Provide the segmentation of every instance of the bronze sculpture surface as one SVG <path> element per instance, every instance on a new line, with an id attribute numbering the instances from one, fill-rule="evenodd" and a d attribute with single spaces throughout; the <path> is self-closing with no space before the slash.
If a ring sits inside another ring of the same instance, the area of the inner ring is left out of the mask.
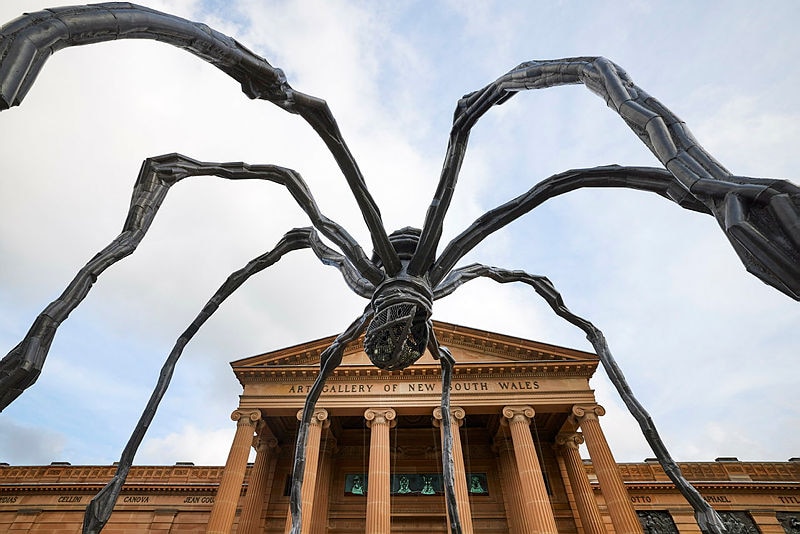
<path id="1" fill-rule="evenodd" d="M 468 95 L 459 101 L 440 183 L 421 232 L 409 229 L 387 236 L 379 213 L 324 101 L 293 91 L 279 71 L 232 40 L 201 25 L 128 5 L 88 8 L 70 8 L 50 14 L 35 15 L 4 28 L 4 61 L 0 70 L 0 90 L 7 106 L 19 103 L 51 49 L 121 37 L 157 38 L 180 46 L 211 62 L 240 82 L 248 97 L 268 100 L 304 118 L 323 138 L 343 171 L 364 215 L 376 254 L 371 260 L 342 228 L 322 215 L 299 175 L 292 170 L 265 165 L 203 163 L 175 154 L 148 159 L 140 172 L 126 226 L 119 238 L 92 260 L 60 298 L 40 316 L 26 339 L 3 360 L 5 406 L 34 380 L 58 325 L 83 298 L 98 275 L 110 264 L 131 253 L 142 238 L 170 186 L 187 177 L 209 173 L 231 179 L 262 179 L 285 185 L 316 227 L 290 231 L 274 250 L 262 256 L 230 278 L 179 341 L 165 369 L 166 380 L 183 347 L 221 302 L 250 275 L 269 266 L 290 250 L 310 247 L 323 262 L 337 266 L 354 292 L 372 300 L 372 305 L 324 355 L 322 377 L 336 365 L 344 344 L 366 328 L 369 353 L 376 366 L 399 369 L 413 363 L 427 345 L 435 355 L 439 349 L 428 332 L 432 301 L 449 294 L 464 282 L 483 275 L 499 282 L 521 281 L 533 287 L 562 316 L 584 329 L 668 472 L 673 471 L 648 416 L 634 400 L 609 354 L 601 333 L 589 323 L 569 313 L 547 279 L 477 264 L 454 270 L 456 262 L 483 238 L 554 196 L 582 187 L 628 187 L 657 193 L 688 209 L 714 215 L 748 270 L 797 300 L 798 294 L 797 188 L 788 182 L 732 176 L 692 139 L 682 123 L 667 109 L 635 85 L 619 67 L 601 57 L 526 62 L 480 91 Z M 487 213 L 436 255 L 443 220 L 451 199 L 471 127 L 491 106 L 503 103 L 518 91 L 580 82 L 602 96 L 668 169 L 608 167 L 567 171 L 540 182 L 527 193 Z M 142 436 L 139 428 L 122 459 L 117 488 Z M 341 249 L 343 256 L 318 240 L 317 230 Z M 165 382 L 142 418 L 151 419 Z M 62 33 L 71 24 L 82 30 Z M 302 453 L 296 471 L 302 475 Z M 307 407 L 313 406 L 316 397 L 310 395 Z"/>

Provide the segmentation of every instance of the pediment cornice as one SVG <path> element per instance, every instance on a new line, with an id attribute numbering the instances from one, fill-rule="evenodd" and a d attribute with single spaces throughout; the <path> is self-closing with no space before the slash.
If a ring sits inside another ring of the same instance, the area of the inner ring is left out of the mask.
<path id="1" fill-rule="evenodd" d="M 455 376 L 592 376 L 598 364 L 597 355 L 587 352 L 447 323 L 434 322 L 434 330 L 441 345 L 449 347 L 456 357 Z M 235 361 L 230 364 L 241 383 L 255 380 L 312 379 L 318 374 L 320 354 L 334 341 L 335 335 Z M 425 376 L 432 377 L 441 375 L 440 366 L 427 354 L 414 365 L 402 371 L 385 371 L 371 365 L 363 351 L 363 336 L 345 348 L 343 362 L 334 372 L 334 377 L 390 377 L 394 380 L 413 379 Z"/>

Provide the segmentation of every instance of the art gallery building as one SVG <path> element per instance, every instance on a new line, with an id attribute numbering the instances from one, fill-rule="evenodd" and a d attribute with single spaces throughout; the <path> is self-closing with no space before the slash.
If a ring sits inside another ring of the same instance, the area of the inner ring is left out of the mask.
<path id="1" fill-rule="evenodd" d="M 616 464 L 603 432 L 603 408 L 598 405 L 589 381 L 599 365 L 595 354 L 449 324 L 435 323 L 437 339 L 450 348 L 457 362 L 451 393 L 457 501 L 465 533 L 567 533 L 571 534 L 700 533 L 691 509 L 656 462 Z M 351 345 L 321 397 L 310 426 L 303 494 L 304 533 L 381 533 L 431 534 L 449 532 L 442 482 L 441 451 L 440 366 L 428 356 L 403 371 L 382 371 L 371 365 L 359 343 Z M 104 533 L 192 532 L 287 533 L 289 486 L 299 414 L 307 392 L 317 374 L 320 354 L 333 339 L 326 338 L 232 362 L 233 370 L 244 389 L 237 406 L 232 398 L 235 433 L 226 466 L 134 466 Z M 684 474 L 720 513 L 732 534 L 800 534 L 800 461 L 754 463 L 722 458 L 712 462 L 679 464 Z M 79 533 L 85 506 L 114 473 L 114 466 L 74 466 L 56 463 L 46 466 L 0 466 L 0 532 Z M 582 460 L 578 448 L 583 442 L 590 458 Z M 247 463 L 253 447 L 256 461 Z"/>

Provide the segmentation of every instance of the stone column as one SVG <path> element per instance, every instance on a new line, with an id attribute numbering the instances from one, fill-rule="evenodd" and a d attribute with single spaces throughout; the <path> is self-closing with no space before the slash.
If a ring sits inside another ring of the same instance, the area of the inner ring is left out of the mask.
<path id="1" fill-rule="evenodd" d="M 558 534 L 555 521 L 532 437 L 529 428 L 530 423 L 535 414 L 534 408 L 527 406 L 505 406 L 502 411 L 504 418 L 500 421 L 508 425 L 512 438 L 520 480 L 523 500 L 523 508 L 525 513 L 532 512 L 534 525 L 530 531 L 545 534 Z"/>
<path id="2" fill-rule="evenodd" d="M 366 525 L 366 534 L 389 534 L 391 522 L 390 495 L 390 462 L 389 431 L 391 427 L 395 425 L 396 412 L 390 408 L 370 408 L 365 411 L 364 416 L 367 421 L 367 426 L 371 429 L 370 436 L 369 470 L 368 477 Z"/>
<path id="3" fill-rule="evenodd" d="M 473 534 L 472 516 L 466 479 L 466 474 L 463 457 L 459 428 L 464 424 L 465 412 L 461 407 L 451 407 L 451 425 L 453 448 L 454 476 L 454 486 L 456 498 L 463 534 Z M 434 425 L 440 428 L 442 439 L 444 443 L 444 428 L 441 424 L 442 416 L 441 406 L 433 410 Z"/>
<path id="4" fill-rule="evenodd" d="M 571 411 L 583 433 L 588 451 L 593 464 L 600 488 L 607 506 L 616 534 L 642 534 L 643 530 L 631 502 L 616 463 L 598 421 L 598 416 L 605 414 L 605 409 L 598 405 L 582 406 L 575 405 Z"/>
<path id="5" fill-rule="evenodd" d="M 236 510 L 241 492 L 250 449 L 252 442 L 256 424 L 262 417 L 260 410 L 235 410 L 231 415 L 232 420 L 237 421 L 237 428 L 211 512 L 206 533 L 223 534 L 230 532 L 234 521 Z"/>
<path id="6" fill-rule="evenodd" d="M 270 460 L 274 458 L 278 443 L 274 437 L 269 436 L 263 419 L 259 424 L 259 434 L 253 439 L 253 446 L 256 450 L 256 459 L 252 470 L 238 529 L 237 534 L 256 534 L 262 531 L 261 518 L 266 492 L 268 491 L 267 484 L 269 473 Z"/>
<path id="7" fill-rule="evenodd" d="M 305 464 L 301 497 L 302 514 L 300 534 L 310 534 L 313 514 L 313 508 L 319 458 L 321 435 L 322 429 L 330 426 L 327 409 L 317 408 L 312 416 L 307 436 Z M 291 510 L 289 510 L 287 524 L 287 532 L 291 532 Z M 302 420 L 303 410 L 298 410 L 297 419 Z"/>
<path id="8" fill-rule="evenodd" d="M 506 516 L 510 534 L 526 534 L 533 532 L 534 524 L 531 513 L 526 513 L 521 501 L 521 486 L 516 463 L 513 452 L 513 443 L 506 427 L 501 427 L 494 441 L 494 448 L 499 456 L 499 463 Z"/>
<path id="9" fill-rule="evenodd" d="M 566 469 L 582 525 L 586 534 L 606 534 L 606 530 L 595 498 L 579 453 L 579 445 L 585 441 L 581 433 L 563 433 L 556 437 L 557 450 L 564 460 Z"/>
<path id="10" fill-rule="evenodd" d="M 322 440 L 320 450 L 319 472 L 316 487 L 311 534 L 325 534 L 328 530 L 329 497 L 331 492 L 332 457 L 338 450 L 336 439 L 332 434 L 331 430 L 329 429 L 326 437 Z"/>

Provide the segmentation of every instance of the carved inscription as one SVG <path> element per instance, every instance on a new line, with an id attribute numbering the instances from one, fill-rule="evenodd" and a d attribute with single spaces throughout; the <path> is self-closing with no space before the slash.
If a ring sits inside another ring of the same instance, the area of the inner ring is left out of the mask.
<path id="1" fill-rule="evenodd" d="M 710 503 L 731 503 L 727 496 L 715 496 L 711 495 L 713 496 L 705 496 L 705 499 Z"/>
<path id="2" fill-rule="evenodd" d="M 77 496 L 71 495 L 73 496 L 60 496 L 57 501 L 57 502 L 62 503 L 80 503 L 82 499 L 82 496 Z"/>
<path id="3" fill-rule="evenodd" d="M 505 390 L 534 390 L 539 389 L 539 382 L 535 380 L 533 381 L 525 381 L 499 382 L 497 383 L 500 389 Z"/>
<path id="4" fill-rule="evenodd" d="M 208 497 L 191 496 L 187 496 L 183 502 L 187 504 L 214 504 L 214 497 L 206 496 Z"/>
<path id="5" fill-rule="evenodd" d="M 381 393 L 403 394 L 426 393 L 438 394 L 441 390 L 441 383 L 433 382 L 391 382 L 380 384 L 364 384 L 352 383 L 348 384 L 336 383 L 329 383 L 324 386 L 322 395 L 352 394 L 361 395 L 367 395 Z M 451 386 L 451 391 L 457 393 L 486 392 L 533 391 L 541 389 L 540 380 L 515 380 L 513 381 L 474 381 L 470 382 L 456 381 Z M 284 393 L 290 394 L 307 395 L 313 383 L 304 384 L 283 384 Z"/>
<path id="6" fill-rule="evenodd" d="M 150 497 L 148 496 L 127 496 L 123 497 L 123 502 L 126 503 L 149 503 L 150 501 Z"/>
<path id="7" fill-rule="evenodd" d="M 17 502 L 17 496 L 0 496 L 0 504 L 12 504 Z"/>
<path id="8" fill-rule="evenodd" d="M 632 503 L 651 503 L 653 499 L 649 496 L 631 496 L 630 499 Z"/>
<path id="9" fill-rule="evenodd" d="M 800 504 L 800 500 L 796 497 L 792 496 L 779 496 L 778 499 L 779 499 L 781 503 L 790 504 Z"/>

